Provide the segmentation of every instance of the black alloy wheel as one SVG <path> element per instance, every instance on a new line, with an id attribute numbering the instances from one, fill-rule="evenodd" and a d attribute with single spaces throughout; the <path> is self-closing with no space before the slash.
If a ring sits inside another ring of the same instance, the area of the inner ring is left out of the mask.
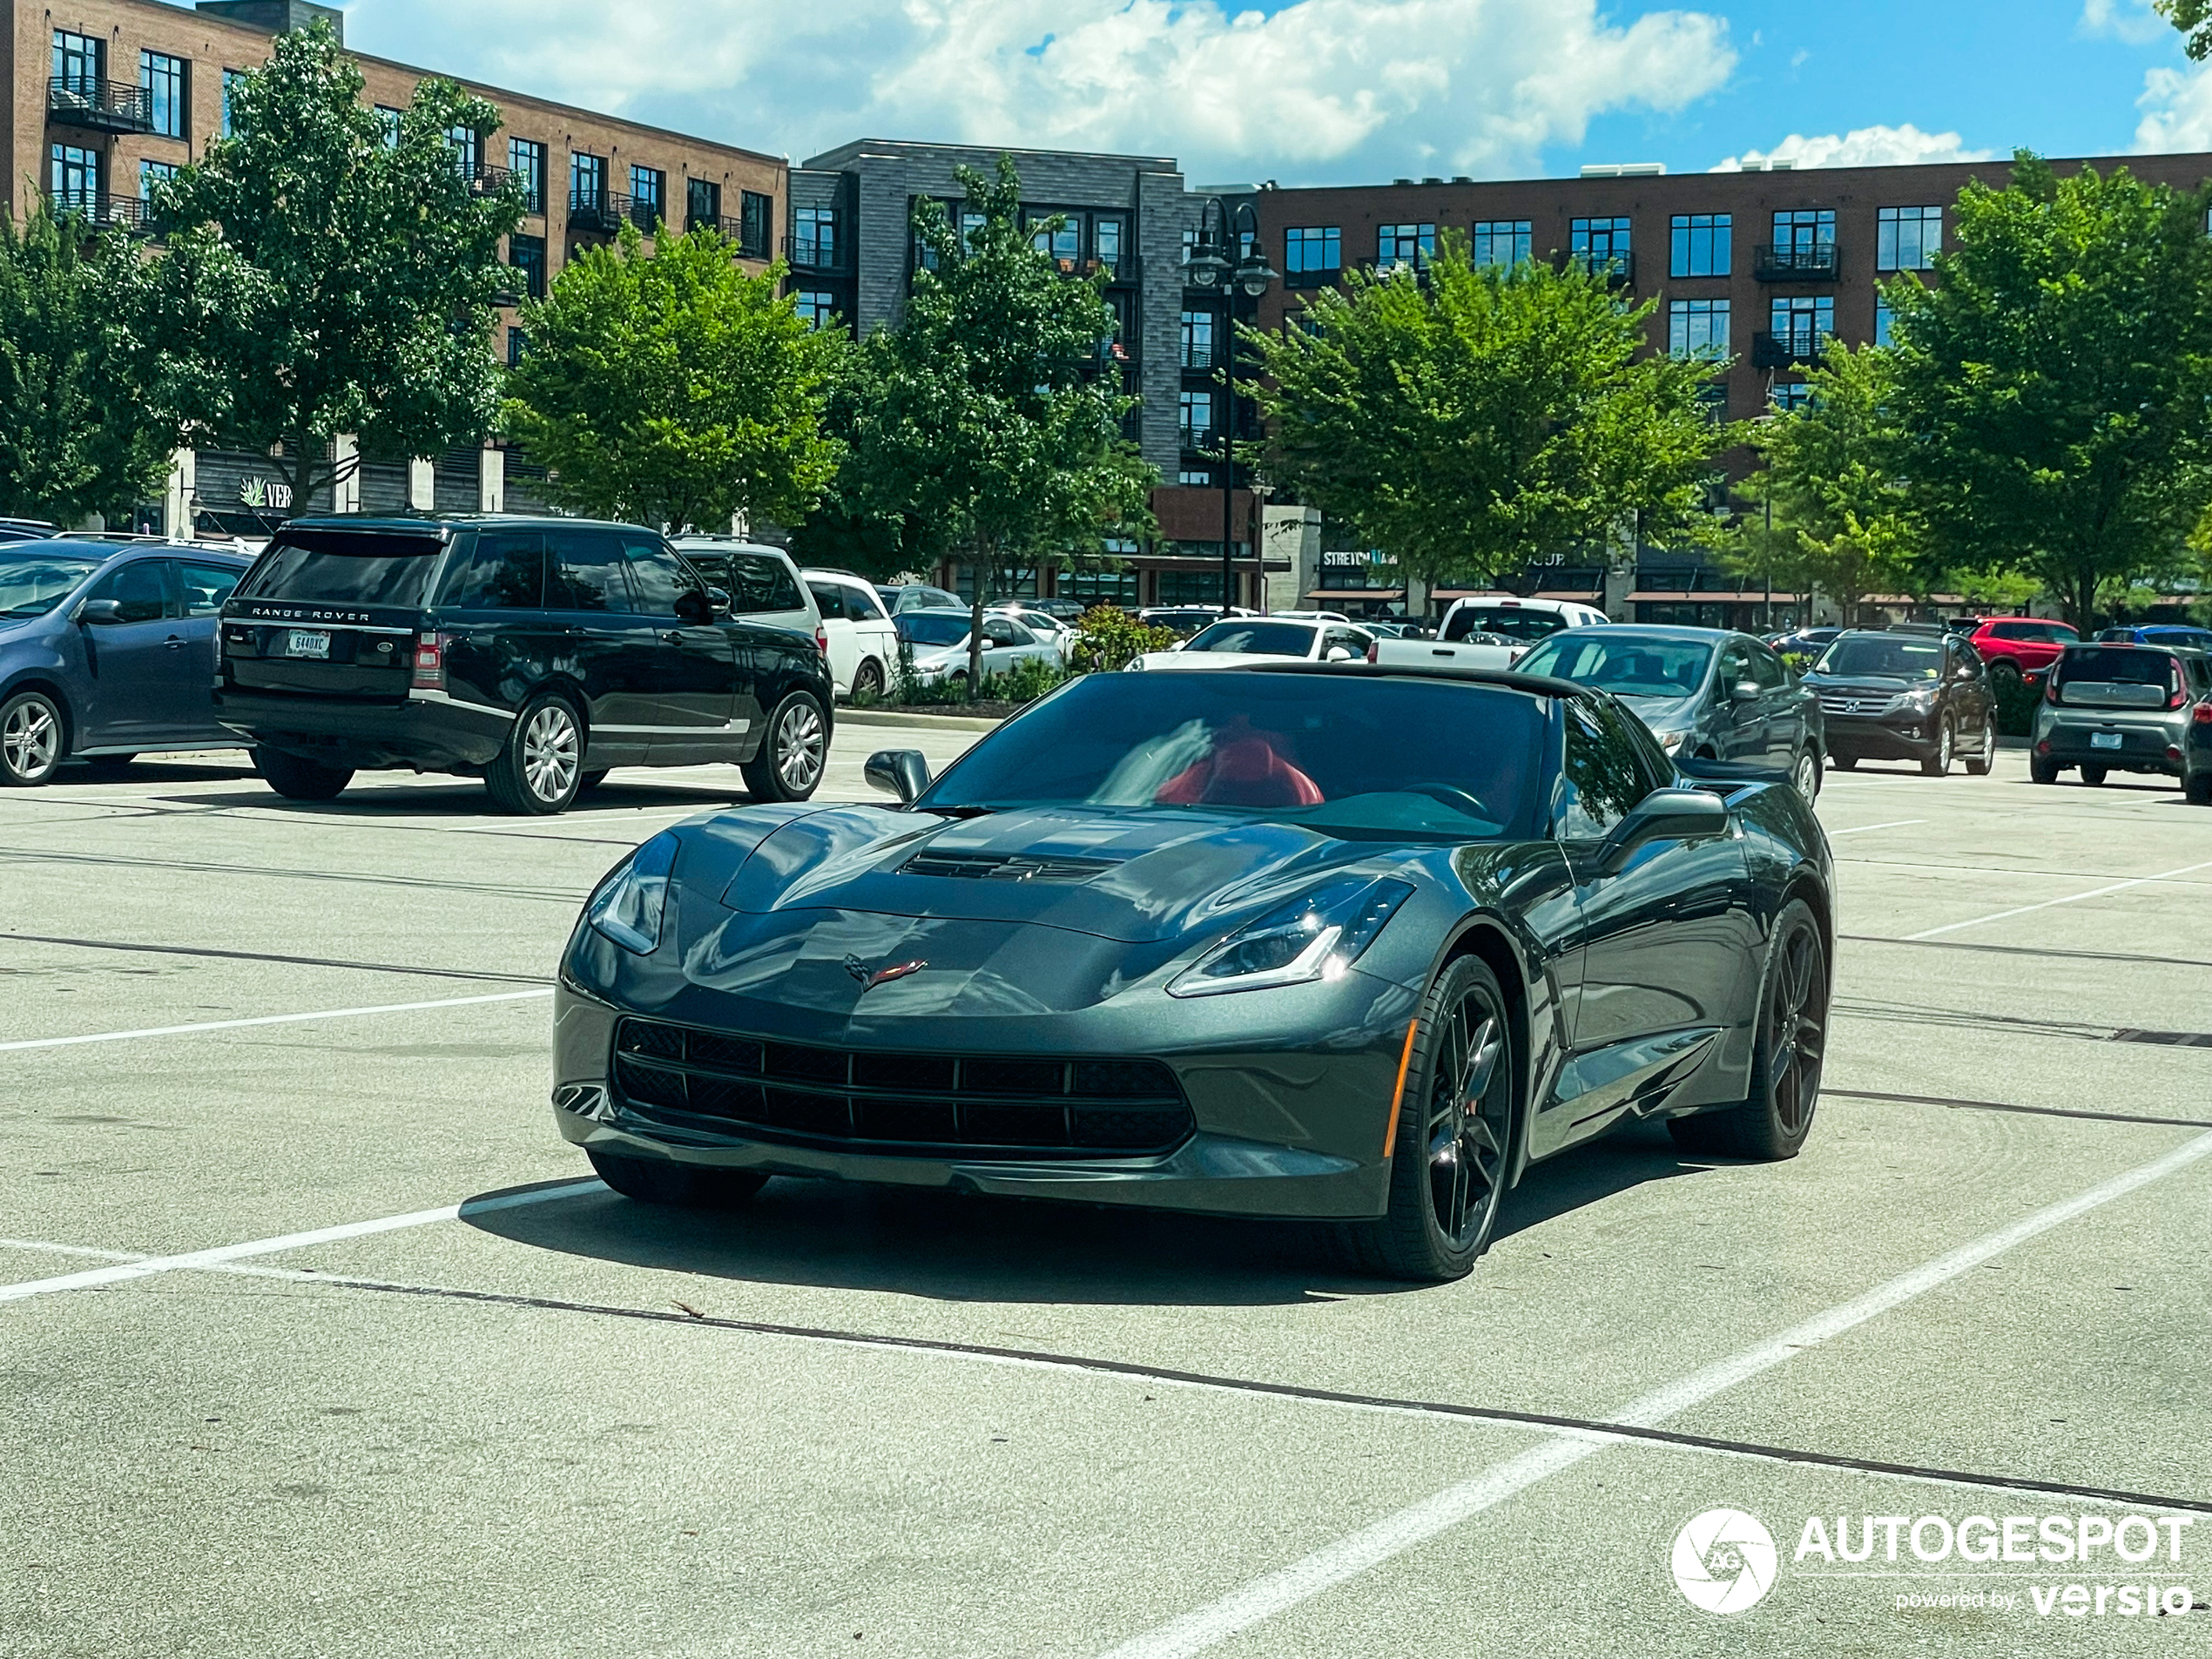
<path id="1" fill-rule="evenodd" d="M 863 660 L 854 673 L 850 695 L 855 702 L 871 702 L 880 698 L 885 690 L 885 679 L 883 668 L 873 659 Z"/>
<path id="2" fill-rule="evenodd" d="M 1488 965 L 1470 955 L 1449 963 L 1425 998 L 1397 1111 L 1387 1211 L 1375 1221 L 1351 1224 L 1344 1235 L 1355 1263 L 1370 1271 L 1415 1282 L 1445 1282 L 1466 1276 L 1491 1238 L 1501 1202 L 1516 1114 L 1515 1036 L 1502 990 Z"/>
<path id="3" fill-rule="evenodd" d="M 1986 776 L 1993 771 L 1999 745 L 1994 710 L 1985 711 L 1977 752 L 1964 759 L 1965 770 L 1971 775 Z"/>
<path id="4" fill-rule="evenodd" d="M 60 705 L 44 691 L 22 691 L 0 703 L 0 786 L 36 786 L 48 782 L 57 770 L 67 750 L 67 725 Z"/>
<path id="5" fill-rule="evenodd" d="M 1955 747 L 1955 733 L 1952 718 L 1947 714 L 1939 717 L 1935 752 L 1920 761 L 1920 769 L 1924 775 L 1939 777 L 1946 775 L 1951 770 Z"/>
<path id="6" fill-rule="evenodd" d="M 249 752 L 253 769 L 279 794 L 289 799 L 306 801 L 326 801 L 335 798 L 347 786 L 354 774 L 352 769 L 332 767 L 258 745 Z"/>
<path id="7" fill-rule="evenodd" d="M 809 799 L 819 786 L 826 768 L 829 729 L 818 700 L 803 691 L 788 695 L 772 711 L 759 754 L 741 767 L 747 790 L 757 801 L 787 802 Z"/>
<path id="8" fill-rule="evenodd" d="M 636 1158 L 587 1147 L 587 1156 L 599 1178 L 617 1192 L 633 1200 L 657 1204 L 703 1209 L 730 1209 L 753 1197 L 768 1179 L 760 1173 L 681 1163 L 671 1160 Z"/>
<path id="9" fill-rule="evenodd" d="M 585 737 L 575 707 L 558 692 L 543 692 L 530 698 L 522 709 L 505 746 L 485 770 L 484 782 L 496 804 L 505 812 L 523 815 L 552 815 L 570 806 L 582 786 Z"/>
<path id="10" fill-rule="evenodd" d="M 1750 1096 L 1739 1106 L 1669 1120 L 1669 1130 L 1678 1145 L 1696 1153 L 1773 1161 L 1792 1157 L 1801 1150 L 1816 1113 L 1824 1054 L 1829 993 L 1825 947 L 1812 911 L 1803 899 L 1792 899 L 1777 919 L 1769 954 L 1753 1054 Z"/>

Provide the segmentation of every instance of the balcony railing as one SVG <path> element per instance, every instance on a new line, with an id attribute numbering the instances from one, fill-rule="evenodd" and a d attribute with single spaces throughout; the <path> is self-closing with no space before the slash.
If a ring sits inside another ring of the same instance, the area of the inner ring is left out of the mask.
<path id="1" fill-rule="evenodd" d="M 74 218 L 92 231 L 117 230 L 158 238 L 167 229 L 152 203 L 137 197 L 113 195 L 105 192 L 64 191 L 50 196 L 51 209 L 57 219 Z"/>
<path id="2" fill-rule="evenodd" d="M 1754 337 L 1751 361 L 1756 368 L 1787 368 L 1818 362 L 1830 336 L 1828 331 L 1808 327 L 1777 334 L 1758 333 Z"/>
<path id="3" fill-rule="evenodd" d="M 542 214 L 544 208 L 542 186 L 534 185 L 528 174 L 506 167 L 483 165 L 478 167 L 469 179 L 470 193 L 482 197 L 496 195 L 511 184 L 519 186 L 525 213 Z"/>
<path id="4" fill-rule="evenodd" d="M 783 242 L 785 258 L 795 271 L 831 272 L 846 270 L 848 263 L 844 244 L 835 241 L 826 248 L 816 239 L 787 238 Z"/>
<path id="5" fill-rule="evenodd" d="M 688 212 L 685 220 L 685 233 L 705 228 L 715 230 L 735 245 L 739 257 L 750 260 L 765 260 L 770 257 L 769 239 L 765 230 L 757 225 L 749 232 L 743 220 L 725 215 L 711 215 L 698 212 Z"/>
<path id="6" fill-rule="evenodd" d="M 1759 281 L 1834 281 L 1838 275 L 1839 260 L 1838 246 L 1833 242 L 1808 245 L 1759 245 L 1755 252 L 1755 277 Z"/>
<path id="7" fill-rule="evenodd" d="M 54 123 L 117 133 L 151 132 L 153 127 L 152 91 L 134 84 L 73 76 L 52 78 L 48 84 L 48 119 Z"/>
<path id="8" fill-rule="evenodd" d="M 630 217 L 632 206 L 630 197 L 607 192 L 571 188 L 568 204 L 568 225 L 570 231 L 610 235 L 617 233 Z"/>
<path id="9" fill-rule="evenodd" d="M 1616 251 L 1581 250 L 1570 253 L 1565 259 L 1568 266 L 1608 281 L 1615 287 L 1633 287 L 1635 263 L 1633 252 L 1626 249 Z"/>

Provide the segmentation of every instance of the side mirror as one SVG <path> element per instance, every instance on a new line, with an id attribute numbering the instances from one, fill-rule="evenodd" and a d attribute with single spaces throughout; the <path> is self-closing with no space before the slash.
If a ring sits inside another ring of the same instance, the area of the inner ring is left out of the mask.
<path id="1" fill-rule="evenodd" d="M 720 587 L 710 587 L 707 590 L 707 600 L 712 614 L 718 617 L 730 615 L 732 601 L 730 593 Z"/>
<path id="2" fill-rule="evenodd" d="M 125 619 L 122 602 L 112 598 L 97 598 L 85 601 L 78 609 L 76 618 L 79 623 L 98 625 L 111 625 L 122 623 Z"/>
<path id="3" fill-rule="evenodd" d="M 715 614 L 710 598 L 698 590 L 686 590 L 677 596 L 675 610 L 678 619 L 690 625 L 704 625 L 711 622 Z"/>
<path id="4" fill-rule="evenodd" d="M 1762 694 L 1762 688 L 1755 680 L 1740 680 L 1728 686 L 1728 696 L 1732 702 L 1742 703 L 1757 701 Z"/>
<path id="5" fill-rule="evenodd" d="M 1725 834 L 1729 826 L 1729 811 L 1719 797 L 1705 790 L 1669 788 L 1655 791 L 1626 815 L 1603 843 L 1598 858 L 1601 872 L 1611 875 L 1624 867 L 1636 849 L 1654 840 L 1690 840 Z"/>
<path id="6" fill-rule="evenodd" d="M 929 786 L 931 779 L 927 762 L 921 752 L 909 750 L 880 752 L 869 757 L 864 766 L 865 779 L 871 786 L 898 798 L 904 804 L 910 804 Z"/>
<path id="7" fill-rule="evenodd" d="M 1355 653 L 1342 646 L 1331 647 L 1326 654 L 1325 660 L 1331 664 L 1355 661 Z"/>

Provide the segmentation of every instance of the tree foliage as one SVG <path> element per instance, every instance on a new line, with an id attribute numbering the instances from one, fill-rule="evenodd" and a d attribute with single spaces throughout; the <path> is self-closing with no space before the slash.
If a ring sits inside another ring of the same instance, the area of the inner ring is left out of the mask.
<path id="1" fill-rule="evenodd" d="M 1817 590 L 1834 599 L 1847 623 L 1870 592 L 1925 593 L 1929 586 L 1926 528 L 1915 496 L 1903 475 L 1906 436 L 1896 415 L 1892 353 L 1871 345 L 1856 349 L 1831 341 L 1822 362 L 1806 376 L 1812 392 L 1805 404 L 1743 428 L 1745 437 L 1766 464 L 1744 486 L 1751 504 L 1723 556 L 1731 568 L 1799 591 Z"/>
<path id="2" fill-rule="evenodd" d="M 1279 334 L 1243 331 L 1270 378 L 1255 394 L 1271 424 L 1265 462 L 1274 476 L 1422 580 L 1489 577 L 1551 552 L 1598 542 L 1627 515 L 1638 515 L 1644 533 L 1660 539 L 1695 522 L 1719 437 L 1698 396 L 1717 362 L 1649 354 L 1646 327 L 1657 301 L 1628 307 L 1603 276 L 1527 261 L 1510 269 L 1473 265 L 1465 239 L 1447 234 L 1425 273 L 1352 273 L 1344 290 L 1321 289 Z"/>
<path id="3" fill-rule="evenodd" d="M 354 433 L 366 453 L 404 458 L 478 442 L 489 432 L 496 408 L 496 374 L 489 347 L 496 294 L 507 281 L 498 243 L 522 219 L 522 188 L 509 180 L 487 191 L 462 171 L 449 129 L 488 134 L 501 124 L 498 111 L 448 80 L 425 80 L 393 129 L 361 100 L 363 77 L 324 24 L 280 37 L 267 64 L 227 84 L 231 131 L 158 191 L 155 210 L 167 228 L 168 252 L 152 261 L 135 319 L 142 385 L 202 439 L 281 448 L 297 503 L 332 475 L 329 440 Z"/>
<path id="4" fill-rule="evenodd" d="M 781 266 L 753 276 L 735 263 L 735 245 L 705 227 L 679 236 L 663 227 L 649 253 L 636 227 L 625 226 L 616 246 L 590 249 L 563 269 L 545 300 L 524 307 L 521 320 L 529 345 L 507 381 L 506 428 L 552 475 L 549 490 L 561 503 L 591 515 L 685 529 L 726 529 L 733 514 L 792 523 L 813 507 L 837 469 L 837 447 L 823 430 L 824 407 L 838 369 L 843 335 L 812 331 L 779 290 Z"/>
<path id="5" fill-rule="evenodd" d="M 161 421 L 133 388 L 126 363 L 128 340 L 118 327 L 119 300 L 138 278 L 135 251 L 118 238 L 88 246 L 81 223 L 55 219 L 42 202 L 21 230 L 0 212 L 0 515 L 46 519 L 67 526 L 94 514 L 117 519 L 158 489 L 179 436 L 175 425 Z"/>
<path id="6" fill-rule="evenodd" d="M 899 324 L 861 342 L 850 431 L 853 462 L 846 499 L 860 520 L 898 528 L 894 540 L 917 560 L 957 556 L 974 577 L 969 686 L 980 680 L 981 615 L 1011 567 L 1097 550 L 1103 537 L 1147 532 L 1153 473 L 1120 435 L 1120 418 L 1134 402 L 1102 366 L 1115 323 L 1098 282 L 1063 276 L 1035 241 L 1055 221 L 1022 223 L 1019 177 L 1010 158 L 1001 156 L 995 179 L 961 169 L 967 212 L 980 217 L 963 236 L 934 199 L 917 201 L 912 227 L 926 258 Z"/>
<path id="7" fill-rule="evenodd" d="M 1954 246 L 1938 258 L 1934 285 L 1900 276 L 1884 291 L 1896 320 L 1896 404 L 1908 437 L 1903 464 L 1921 499 L 1933 556 L 1950 567 L 2004 567 L 2035 576 L 2079 627 L 2089 625 L 2101 587 L 2172 569 L 2212 492 L 2212 245 L 2205 235 L 2208 195 L 2148 184 L 2121 169 L 2105 178 L 2088 169 L 2063 179 L 2024 152 L 2006 190 L 1969 184 L 1956 205 Z"/>
<path id="8" fill-rule="evenodd" d="M 2185 49 L 2189 58 L 2201 61 L 2212 54 L 2212 0 L 2152 0 L 2154 9 L 2187 37 Z"/>

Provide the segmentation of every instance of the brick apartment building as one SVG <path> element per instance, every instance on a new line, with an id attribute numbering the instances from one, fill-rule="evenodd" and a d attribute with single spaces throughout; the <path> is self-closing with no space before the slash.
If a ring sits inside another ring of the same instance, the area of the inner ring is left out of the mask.
<path id="1" fill-rule="evenodd" d="M 103 227 L 148 229 L 145 202 L 154 180 L 202 153 L 224 130 L 226 78 L 264 62 L 277 34 L 320 18 L 342 33 L 343 13 L 305 0 L 206 0 L 192 10 L 156 0 L 0 0 L 0 51 L 10 98 L 0 143 L 12 211 L 21 217 L 41 193 Z M 768 260 L 786 190 L 781 158 L 684 136 L 490 86 L 462 83 L 499 109 L 503 125 L 492 133 L 453 135 L 464 167 L 489 181 L 518 174 L 530 208 L 506 252 L 533 294 L 583 246 L 611 239 L 624 223 L 718 224 L 753 262 Z M 308 507 L 380 511 L 535 507 L 529 469 L 494 449 L 459 451 L 419 462 L 371 460 Z M 191 516 L 200 529 L 259 534 L 287 514 L 279 470 L 249 452 L 185 452 L 163 510 L 146 516 L 165 529 Z M 355 53 L 373 105 L 396 112 L 431 71 Z M 498 345 L 511 354 L 520 345 L 509 313 Z"/>

